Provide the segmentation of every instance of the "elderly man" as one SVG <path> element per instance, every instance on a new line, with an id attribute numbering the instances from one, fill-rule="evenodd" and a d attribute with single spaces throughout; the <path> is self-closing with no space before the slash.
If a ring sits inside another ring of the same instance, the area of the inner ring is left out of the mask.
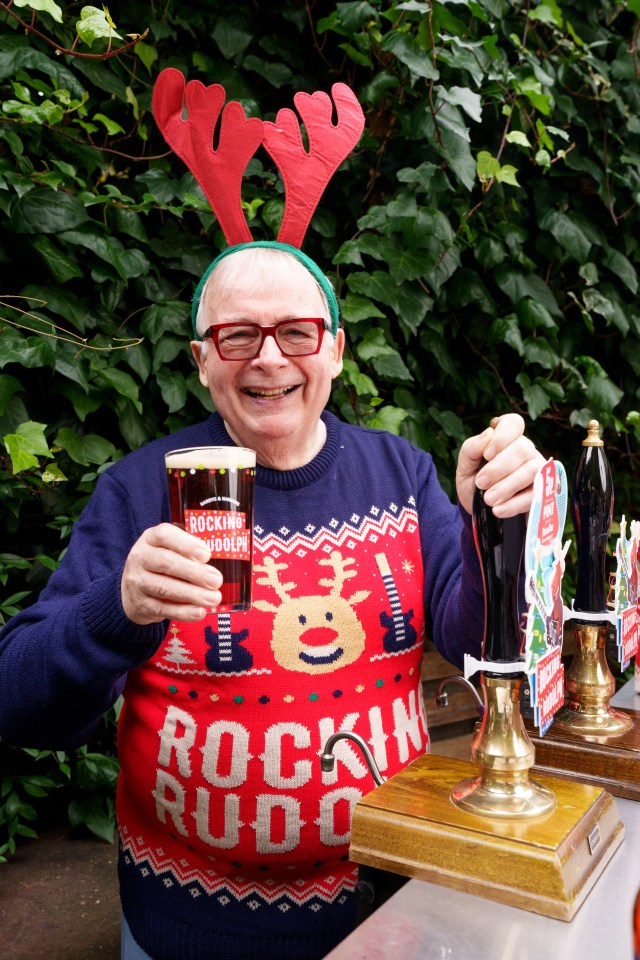
<path id="1" fill-rule="evenodd" d="M 483 595 L 470 518 L 474 488 L 481 487 L 498 517 L 528 510 L 532 480 L 543 459 L 522 433 L 522 419 L 511 414 L 461 446 L 456 477 L 459 506 L 452 505 L 439 485 L 430 456 L 398 437 L 345 424 L 325 410 L 333 380 L 341 371 L 344 340 L 331 290 L 303 255 L 251 244 L 218 259 L 199 293 L 197 336 L 191 345 L 202 383 L 210 390 L 216 411 L 204 422 L 147 445 L 106 470 L 74 530 L 68 553 L 36 604 L 13 619 L 0 638 L 0 735 L 17 743 L 59 746 L 83 742 L 102 713 L 125 691 L 118 738 L 121 772 L 118 795 L 121 893 L 125 926 L 123 957 L 163 960 L 320 958 L 353 928 L 355 869 L 348 859 L 350 813 L 357 799 L 373 787 L 366 766 L 349 743 L 338 744 L 336 770 L 323 773 L 318 759 L 328 735 L 343 727 L 366 738 L 382 773 L 389 777 L 429 748 L 420 687 L 421 648 L 425 631 L 449 660 L 460 663 L 465 650 L 479 655 L 483 624 Z M 216 615 L 221 579 L 203 543 L 170 523 L 163 454 L 178 447 L 233 444 L 257 451 L 253 609 Z M 232 654 L 225 660 L 210 656 L 223 636 Z"/>

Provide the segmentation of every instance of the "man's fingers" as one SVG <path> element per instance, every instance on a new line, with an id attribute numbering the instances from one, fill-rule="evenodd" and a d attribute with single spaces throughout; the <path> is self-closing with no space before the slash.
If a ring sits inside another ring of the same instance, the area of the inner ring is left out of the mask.
<path id="1" fill-rule="evenodd" d="M 492 422 L 492 426 L 480 434 L 465 441 L 460 450 L 456 475 L 456 488 L 461 504 L 470 514 L 476 487 L 485 492 L 485 501 L 500 518 L 529 510 L 532 497 L 532 486 L 535 475 L 545 461 L 533 443 L 523 434 L 524 426 L 523 418 L 517 414 L 506 414 Z"/>
<path id="2" fill-rule="evenodd" d="M 129 619 L 140 624 L 153 623 L 165 619 L 178 619 L 190 622 L 201 620 L 209 610 L 216 608 L 221 601 L 220 587 L 222 583 L 221 573 L 209 564 L 210 552 L 205 545 L 183 530 L 170 524 L 161 524 L 144 532 L 129 553 L 122 576 L 121 593 L 123 608 Z"/>
<path id="3" fill-rule="evenodd" d="M 485 463 L 476 476 L 476 485 L 483 490 L 488 490 L 507 478 L 526 486 L 531 483 L 535 474 L 544 461 L 532 442 L 528 438 L 521 436 L 515 440 L 507 447 L 496 453 L 492 459 Z"/>
<path id="4" fill-rule="evenodd" d="M 177 525 L 162 523 L 145 531 L 139 540 L 153 547 L 164 547 L 182 555 L 193 559 L 201 563 L 206 563 L 210 558 L 210 552 L 204 543 Z"/>
<path id="5" fill-rule="evenodd" d="M 528 512 L 531 506 L 533 494 L 533 486 L 520 491 L 517 495 L 504 502 L 498 504 L 492 507 L 492 511 L 497 518 L 501 519 L 505 519 L 519 514 Z"/>

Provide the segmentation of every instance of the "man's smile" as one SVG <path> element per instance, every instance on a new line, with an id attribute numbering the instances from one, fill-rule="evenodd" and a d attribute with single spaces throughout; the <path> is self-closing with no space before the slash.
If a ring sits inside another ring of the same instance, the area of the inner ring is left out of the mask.
<path id="1" fill-rule="evenodd" d="M 243 389 L 243 392 L 250 397 L 258 399 L 275 399 L 286 396 L 298 389 L 300 385 L 299 384 L 288 387 L 272 388 L 251 388 L 247 387 Z"/>

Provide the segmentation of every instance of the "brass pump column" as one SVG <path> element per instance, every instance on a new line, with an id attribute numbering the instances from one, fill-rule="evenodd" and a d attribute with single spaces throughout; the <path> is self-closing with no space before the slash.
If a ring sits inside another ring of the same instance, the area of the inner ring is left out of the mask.
<path id="1" fill-rule="evenodd" d="M 534 764 L 535 750 L 525 729 L 520 710 L 520 690 L 524 677 L 523 634 L 520 625 L 518 600 L 521 566 L 526 534 L 526 521 L 523 515 L 503 519 L 497 518 L 485 503 L 483 492 L 476 488 L 473 506 L 474 537 L 482 570 L 485 598 L 485 627 L 481 657 L 486 663 L 486 670 L 481 677 L 484 699 L 484 715 L 472 746 L 472 757 L 480 766 L 480 775 L 460 782 L 451 790 L 451 799 L 460 808 L 480 816 L 514 819 L 537 817 L 551 812 L 556 806 L 556 798 L 551 790 L 529 779 L 529 770 Z M 503 665 L 508 672 L 501 672 L 498 665 Z"/>
<path id="2" fill-rule="evenodd" d="M 610 707 L 609 701 L 615 690 L 615 682 L 606 659 L 606 640 L 609 621 L 596 615 L 609 613 L 606 598 L 606 547 L 613 515 L 613 484 L 610 468 L 599 433 L 599 422 L 591 419 L 587 426 L 587 436 L 582 442 L 583 450 L 577 464 L 572 483 L 572 513 L 578 553 L 578 575 L 572 624 L 575 640 L 575 654 L 565 676 L 566 705 L 557 713 L 554 722 L 555 729 L 591 739 L 617 737 L 631 729 L 633 722 L 630 716 Z M 580 619 L 580 612 L 587 615 Z"/>

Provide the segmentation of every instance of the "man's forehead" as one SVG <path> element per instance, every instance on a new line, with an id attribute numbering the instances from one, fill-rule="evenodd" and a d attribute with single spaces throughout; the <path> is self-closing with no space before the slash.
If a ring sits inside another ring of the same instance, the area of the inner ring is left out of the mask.
<path id="1" fill-rule="evenodd" d="M 294 261 L 272 271 L 260 270 L 228 271 L 218 277 L 214 274 L 205 294 L 204 306 L 208 314 L 218 322 L 243 319 L 255 313 L 267 312 L 271 316 L 278 314 L 278 318 L 288 318 L 306 316 L 323 316 L 326 312 L 326 306 L 317 282 L 305 268 Z"/>

